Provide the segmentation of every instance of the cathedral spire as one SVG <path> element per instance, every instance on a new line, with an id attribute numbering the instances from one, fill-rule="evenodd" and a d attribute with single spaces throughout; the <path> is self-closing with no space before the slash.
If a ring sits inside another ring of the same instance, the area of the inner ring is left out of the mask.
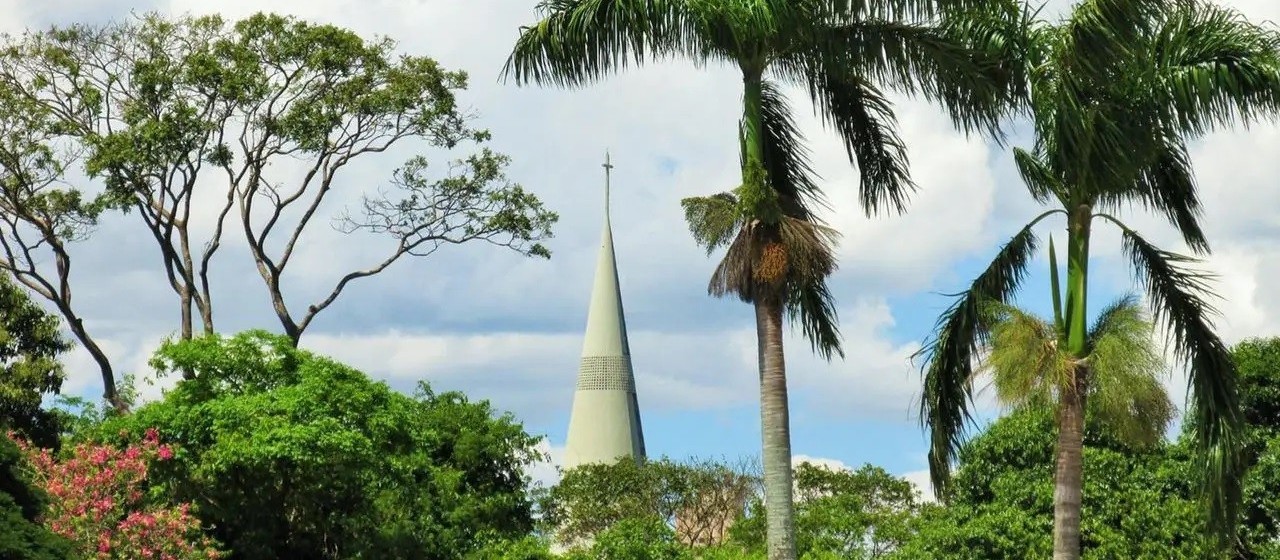
<path id="1" fill-rule="evenodd" d="M 623 457 L 644 458 L 645 451 L 617 270 L 610 220 L 609 202 L 612 165 L 607 151 L 605 161 L 605 214 L 601 241 L 588 314 L 578 378 L 571 412 L 563 467 L 567 470 L 582 464 L 612 462 Z"/>

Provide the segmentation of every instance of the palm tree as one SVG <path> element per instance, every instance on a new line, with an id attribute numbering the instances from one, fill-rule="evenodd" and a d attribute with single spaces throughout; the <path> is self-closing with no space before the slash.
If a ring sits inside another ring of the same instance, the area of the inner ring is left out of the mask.
<path id="1" fill-rule="evenodd" d="M 1175 414 L 1175 408 L 1159 379 L 1166 370 L 1165 360 L 1154 336 L 1154 328 L 1135 296 L 1125 296 L 1106 307 L 1088 331 L 1085 358 L 1076 358 L 1061 345 L 1062 325 L 1060 318 L 1044 320 L 1014 306 L 997 302 L 990 303 L 984 322 L 990 326 L 991 336 L 979 369 L 975 373 L 989 375 L 997 401 L 1012 408 L 1027 406 L 1049 406 L 1061 415 L 1077 413 L 1073 406 L 1079 401 L 1082 409 L 1104 424 L 1124 442 L 1139 446 L 1151 445 L 1158 442 Z M 1089 378 L 1083 394 L 1076 395 L 1074 371 L 1082 362 L 1089 364 Z"/>
<path id="2" fill-rule="evenodd" d="M 1174 355 L 1190 372 L 1189 413 L 1199 451 L 1208 522 L 1218 545 L 1226 545 L 1238 510 L 1241 426 L 1235 372 L 1226 347 L 1212 329 L 1208 277 L 1189 266 L 1193 258 L 1160 249 L 1109 213 L 1134 203 L 1163 214 L 1195 253 L 1206 254 L 1210 248 L 1199 224 L 1200 207 L 1186 142 L 1212 129 L 1276 113 L 1280 106 L 1280 38 L 1274 31 L 1252 24 L 1235 12 L 1200 0 L 1083 0 L 1059 26 L 1037 23 L 1028 27 L 1025 56 L 1036 141 L 1033 150 L 1015 150 L 1015 161 L 1034 199 L 1059 206 L 1036 217 L 1001 248 L 995 259 L 940 317 L 935 332 L 920 353 L 925 357 L 921 418 L 931 435 L 930 465 L 934 486 L 945 496 L 950 467 L 970 417 L 970 380 L 975 353 L 993 334 L 981 314 L 988 301 L 1008 302 L 1019 286 L 1038 243 L 1033 227 L 1046 218 L 1060 214 L 1066 217 L 1067 241 L 1065 298 L 1057 282 L 1056 254 L 1052 281 L 1058 344 L 1076 361 L 1065 373 L 1064 397 L 1060 401 L 1055 500 L 1054 560 L 1078 558 L 1084 396 L 1095 375 L 1089 360 L 1087 297 L 1090 238 L 1095 219 L 1119 227 L 1124 249 L 1148 295 L 1154 318 L 1165 326 Z"/>
<path id="3" fill-rule="evenodd" d="M 922 95 L 943 105 L 959 129 L 993 131 L 1013 96 L 1006 88 L 1017 69 L 1005 64 L 1004 19 L 1021 17 L 1015 0 L 543 0 L 539 7 L 542 20 L 523 29 L 503 73 L 521 82 L 579 87 L 635 64 L 664 59 L 684 59 L 699 65 L 724 62 L 742 70 L 743 110 L 739 134 L 742 182 L 732 193 L 682 201 L 696 240 L 710 252 L 727 244 L 726 255 L 714 273 L 709 290 L 714 295 L 734 294 L 756 307 L 769 559 L 794 559 L 789 426 L 782 335 L 784 313 L 799 322 L 815 350 L 827 359 L 842 354 L 832 296 L 824 280 L 835 270 L 835 232 L 821 224 L 812 212 L 823 202 L 780 85 L 803 87 L 827 124 L 837 131 L 861 176 L 860 199 L 868 215 L 887 206 L 902 212 L 913 186 L 887 91 Z"/>

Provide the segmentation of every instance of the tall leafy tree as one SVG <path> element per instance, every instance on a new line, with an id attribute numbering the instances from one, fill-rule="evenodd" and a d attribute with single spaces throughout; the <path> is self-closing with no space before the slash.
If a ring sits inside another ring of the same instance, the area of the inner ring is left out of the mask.
<path id="1" fill-rule="evenodd" d="M 0 272 L 34 294 L 46 300 L 65 321 L 66 326 L 98 366 L 103 383 L 103 397 L 117 410 L 127 410 L 127 399 L 117 390 L 117 376 L 107 355 L 83 320 L 74 299 L 72 246 L 90 236 L 103 209 L 102 200 L 69 183 L 65 173 L 83 160 L 77 149 L 65 149 L 65 139 L 56 117 L 2 77 L 8 69 L 4 54 L 0 54 L 0 142 Z"/>
<path id="2" fill-rule="evenodd" d="M 976 353 L 994 334 L 982 311 L 991 302 L 1010 302 L 1039 243 L 1033 228 L 1048 217 L 1062 215 L 1067 221 L 1066 281 L 1060 290 L 1053 249 L 1054 340 L 1070 359 L 1054 389 L 1060 396 L 1055 498 L 1054 559 L 1079 559 L 1083 412 L 1090 385 L 1097 379 L 1089 339 L 1087 297 L 1090 238 L 1095 222 L 1111 224 L 1121 229 L 1123 247 L 1147 292 L 1154 317 L 1166 328 L 1173 353 L 1190 371 L 1189 415 L 1193 425 L 1210 527 L 1220 541 L 1230 534 L 1240 504 L 1241 426 L 1235 371 L 1227 349 L 1212 328 L 1209 279 L 1191 266 L 1191 257 L 1160 249 L 1109 213 L 1133 203 L 1164 215 L 1195 253 L 1207 253 L 1209 246 L 1199 222 L 1201 209 L 1186 142 L 1212 129 L 1275 114 L 1280 105 L 1280 34 L 1249 22 L 1236 12 L 1200 0 L 1084 0 L 1059 26 L 1039 22 L 1029 26 L 1025 44 L 1035 142 L 1031 150 L 1015 150 L 1015 160 L 1030 192 L 1039 203 L 1057 206 L 1035 218 L 1002 247 L 995 260 L 941 316 L 934 335 L 921 352 L 926 357 L 922 417 L 931 435 L 930 463 L 934 484 L 945 493 L 950 467 L 969 417 L 970 387 Z"/>
<path id="3" fill-rule="evenodd" d="M 168 16 L 150 13 L 103 25 L 72 25 L 0 39 L 0 165 L 0 266 L 58 307 L 79 339 L 101 366 L 109 400 L 116 401 L 108 358 L 92 341 L 72 310 L 67 244 L 86 235 L 104 209 L 120 210 L 137 219 L 139 237 L 153 241 L 180 309 L 179 335 L 184 339 L 215 332 L 214 260 L 226 235 L 242 234 L 282 330 L 296 344 L 317 317 L 334 304 L 352 283 L 381 274 L 397 262 L 455 245 L 488 243 L 529 256 L 550 257 L 544 244 L 558 216 L 506 175 L 509 158 L 486 147 L 490 133 L 477 127 L 455 97 L 468 85 L 466 73 L 448 70 L 427 56 L 399 56 L 394 40 L 365 38 L 347 29 L 261 12 L 232 23 L 219 16 Z M 331 279 L 328 290 L 307 303 L 291 296 L 290 268 L 334 197 L 361 196 L 356 210 L 332 216 L 342 233 L 368 236 L 364 264 Z M 376 192 L 365 188 L 373 178 L 352 167 L 402 148 L 419 151 L 382 177 L 391 185 Z M 78 166 L 102 192 L 94 198 L 61 186 Z M 202 210 L 210 210 L 211 228 L 196 227 Z M 53 265 L 38 266 L 42 252 L 53 252 Z M 449 161 L 428 160 L 423 149 L 449 157 Z"/>
<path id="4" fill-rule="evenodd" d="M 518 81 L 578 88 L 626 68 L 662 59 L 684 59 L 699 65 L 726 64 L 741 69 L 743 92 L 739 132 L 741 184 L 731 192 L 682 201 L 695 240 L 710 251 L 728 247 L 709 284 L 711 295 L 735 295 L 755 307 L 759 353 L 764 477 L 770 559 L 795 558 L 788 403 L 782 338 L 784 314 L 800 325 L 815 351 L 826 359 L 842 354 L 834 302 L 825 279 L 836 270 L 835 235 L 815 214 L 823 199 L 781 87 L 790 85 L 803 89 L 824 121 L 840 135 L 851 163 L 860 170 L 859 195 L 867 214 L 888 208 L 903 212 L 912 189 L 905 145 L 898 136 L 889 91 L 922 95 L 945 106 L 958 128 L 993 130 L 1011 96 L 1005 86 L 1014 69 L 996 62 L 1012 46 L 1003 30 L 1021 15 L 1016 3 L 1000 0 L 869 0 L 544 0 L 539 6 L 541 21 L 522 30 L 504 72 Z"/>

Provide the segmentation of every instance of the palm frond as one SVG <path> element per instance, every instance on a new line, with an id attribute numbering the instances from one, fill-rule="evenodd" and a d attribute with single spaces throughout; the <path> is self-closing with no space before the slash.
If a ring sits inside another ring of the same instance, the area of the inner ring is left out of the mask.
<path id="1" fill-rule="evenodd" d="M 564 87 L 579 87 L 624 69 L 630 64 L 640 65 L 646 62 L 681 55 L 697 62 L 707 57 L 707 48 L 690 19 L 685 0 L 543 0 L 537 7 L 542 20 L 532 26 L 521 28 L 520 35 L 502 70 L 503 77 L 514 78 L 517 83 L 553 84 Z"/>
<path id="2" fill-rule="evenodd" d="M 716 249 L 728 244 L 742 227 L 743 222 L 736 197 L 730 193 L 721 193 L 706 197 L 690 197 L 681 200 L 681 205 L 684 210 L 686 222 L 695 241 L 699 246 L 704 247 L 709 255 Z"/>
<path id="3" fill-rule="evenodd" d="M 822 192 L 817 183 L 818 177 L 810 162 L 810 153 L 803 141 L 803 136 L 794 122 L 793 115 L 785 96 L 774 83 L 766 80 L 762 84 L 761 107 L 764 165 L 770 187 L 779 194 L 785 214 L 805 220 L 816 220 L 812 210 L 827 206 Z"/>
<path id="4" fill-rule="evenodd" d="M 932 483 L 939 496 L 945 496 L 949 483 L 951 463 L 963 442 L 964 431 L 971 418 L 969 411 L 974 362 L 989 337 L 989 326 L 984 319 L 984 308 L 991 302 L 1007 302 L 1025 276 L 1028 264 L 1037 246 L 1033 227 L 1046 217 L 1063 211 L 1052 210 L 1042 214 L 1029 223 L 1003 246 L 993 261 L 939 318 L 933 334 L 913 357 L 923 357 L 924 389 L 921 401 L 921 422 L 930 433 L 929 463 Z"/>
<path id="5" fill-rule="evenodd" d="M 967 10 L 980 9 L 990 4 L 989 0 L 941 0 L 926 2 L 915 0 L 817 0 L 825 5 L 824 10 L 830 16 L 841 19 L 914 20 L 930 20 L 946 14 Z"/>
<path id="6" fill-rule="evenodd" d="M 1004 135 L 999 126 L 1007 115 L 1029 109 L 1031 76 L 1042 57 L 1038 41 L 1042 28 L 1035 19 L 1040 11 L 1015 0 L 997 0 L 947 13 L 938 27 L 945 42 L 964 46 L 971 58 L 970 66 L 953 66 L 939 65 L 936 72 L 930 75 L 937 93 L 933 98 L 945 106 L 955 126 L 966 131 L 983 131 L 1003 145 Z"/>
<path id="7" fill-rule="evenodd" d="M 1178 0 L 1086 0 L 1076 4 L 1063 26 L 1062 46 L 1056 54 L 1055 64 L 1061 68 L 1073 68 L 1072 77 L 1077 79 L 1089 77 L 1104 79 L 1114 77 L 1117 67 L 1134 58 L 1133 52 L 1143 44 L 1142 38 L 1149 35 L 1162 14 L 1173 9 Z M 1094 84 L 1074 83 L 1072 87 Z"/>
<path id="8" fill-rule="evenodd" d="M 1139 445 L 1150 445 L 1159 441 L 1175 413 L 1175 408 L 1159 379 L 1166 371 L 1165 361 L 1155 338 L 1154 327 L 1135 295 L 1128 295 L 1118 299 L 1103 310 L 1089 332 L 1087 361 L 1090 374 L 1089 408 L 1091 412 L 1110 427 L 1124 441 Z"/>
<path id="9" fill-rule="evenodd" d="M 788 266 L 787 279 L 795 285 L 800 285 L 827 278 L 837 270 L 835 251 L 839 236 L 838 231 L 824 225 L 788 216 L 779 223 L 779 237 L 787 252 Z"/>
<path id="10" fill-rule="evenodd" d="M 1168 11 L 1158 34 L 1153 37 L 1151 48 L 1153 56 L 1148 67 L 1155 75 L 1150 80 L 1162 86 L 1155 92 L 1162 103 L 1167 124 L 1196 136 L 1237 121 L 1247 123 L 1280 113 L 1280 32 L 1250 22 L 1236 10 L 1197 0 L 1182 2 L 1177 10 Z"/>
<path id="11" fill-rule="evenodd" d="M 990 373 L 998 402 L 1016 407 L 1028 403 L 1050 403 L 1060 387 L 1065 386 L 1076 366 L 1075 359 L 1059 346 L 1058 329 L 1053 325 L 1008 303 L 993 301 L 988 304 L 987 319 L 990 331 L 989 349 L 980 371 Z"/>
<path id="12" fill-rule="evenodd" d="M 1170 222 L 1182 235 L 1189 248 L 1196 253 L 1205 254 L 1210 250 L 1209 243 L 1199 223 L 1199 219 L 1202 214 L 1190 157 L 1185 145 L 1175 139 L 1168 139 L 1164 145 L 1160 146 L 1152 164 L 1142 169 L 1137 179 L 1135 198 L 1148 209 L 1162 212 Z"/>
<path id="13" fill-rule="evenodd" d="M 1063 183 L 1053 173 L 1041 155 L 1027 151 L 1021 148 L 1013 148 L 1015 164 L 1023 181 L 1034 200 L 1041 204 L 1045 204 L 1053 200 L 1060 200 L 1064 193 Z"/>
<path id="14" fill-rule="evenodd" d="M 1056 251 L 1052 235 L 1049 242 L 1048 256 L 1050 271 L 1050 293 L 1052 302 L 1054 325 L 1060 336 L 1064 336 L 1067 330 L 1063 312 L 1063 303 L 1060 285 L 1059 268 Z"/>
<path id="15" fill-rule="evenodd" d="M 789 291 L 786 308 L 793 326 L 800 325 L 803 336 L 810 342 L 812 350 L 824 359 L 831 360 L 833 356 L 845 357 L 842 344 L 834 298 L 825 279 L 795 287 Z"/>
<path id="16" fill-rule="evenodd" d="M 708 294 L 717 297 L 723 297 L 729 294 L 733 294 L 746 303 L 752 301 L 753 288 L 752 269 L 754 256 L 757 252 L 754 233 L 756 229 L 749 225 L 739 229 L 737 234 L 728 245 L 725 254 L 717 264 L 708 285 Z"/>
<path id="17" fill-rule="evenodd" d="M 807 70 L 805 78 L 808 91 L 825 124 L 835 129 L 843 141 L 849 160 L 860 170 L 859 198 L 865 212 L 869 215 L 876 214 L 883 206 L 890 206 L 899 213 L 905 211 L 908 196 L 917 188 L 909 176 L 909 164 L 905 144 L 898 135 L 896 118 L 890 103 L 879 88 L 866 78 L 834 68 Z"/>
<path id="18" fill-rule="evenodd" d="M 1232 539 L 1240 508 L 1242 468 L 1243 420 L 1240 410 L 1236 370 L 1228 349 L 1214 331 L 1209 316 L 1217 311 L 1205 300 L 1212 295 L 1208 287 L 1209 275 L 1185 266 L 1195 259 L 1159 249 L 1113 217 L 1102 215 L 1122 229 L 1124 249 L 1133 264 L 1136 276 L 1146 286 L 1154 318 L 1165 326 L 1170 345 L 1177 359 L 1189 368 L 1189 422 L 1192 426 L 1203 478 L 1202 485 L 1209 515 L 1208 527 L 1222 544 Z"/>
<path id="19" fill-rule="evenodd" d="M 1087 0 L 1076 5 L 1069 19 L 1054 33 L 1043 34 L 1041 40 L 1047 40 L 1045 71 L 1033 73 L 1032 95 L 1038 144 L 1050 167 L 1064 184 L 1089 192 L 1132 183 L 1138 170 L 1150 163 L 1153 129 L 1159 129 L 1158 120 L 1146 112 L 1135 109 L 1135 98 L 1148 95 L 1151 89 L 1161 86 L 1142 80 L 1146 69 L 1134 61 L 1144 60 L 1142 50 L 1162 13 L 1181 0 Z"/>
<path id="20" fill-rule="evenodd" d="M 1121 441 L 1137 447 L 1148 447 L 1161 442 L 1166 429 L 1176 414 L 1176 408 L 1157 376 L 1140 370 L 1135 363 L 1133 367 L 1094 376 L 1088 403 L 1089 412 L 1109 429 Z"/>
<path id="21" fill-rule="evenodd" d="M 1138 297 L 1133 294 L 1125 294 L 1109 304 L 1100 311 L 1094 323 L 1088 330 L 1085 355 L 1090 355 L 1098 338 L 1110 332 L 1125 332 L 1125 327 L 1134 328 L 1136 323 L 1145 322 L 1145 317 L 1138 306 Z"/>
<path id="22" fill-rule="evenodd" d="M 944 107 L 956 126 L 965 131 L 983 131 L 998 137 L 1001 117 L 1010 110 L 1019 108 L 1026 92 L 1025 49 L 1029 47 L 1029 14 L 1017 0 L 991 0 L 942 10 L 924 17 L 906 17 L 877 13 L 841 13 L 811 34 L 812 42 L 803 44 L 809 51 L 809 66 L 827 71 L 833 69 L 867 78 L 885 89 L 911 95 L 920 94 Z"/>

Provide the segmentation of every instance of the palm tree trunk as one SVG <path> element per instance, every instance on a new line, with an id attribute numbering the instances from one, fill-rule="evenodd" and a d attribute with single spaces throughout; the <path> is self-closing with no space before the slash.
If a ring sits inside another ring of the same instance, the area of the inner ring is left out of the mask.
<path id="1" fill-rule="evenodd" d="M 1055 469 L 1054 518 L 1054 560 L 1079 560 L 1081 556 L 1081 537 L 1080 530 L 1083 488 L 1083 442 L 1088 368 L 1079 364 L 1072 372 L 1072 377 L 1062 389 L 1059 399 L 1057 456 Z M 1069 209 L 1066 316 L 1066 349 L 1071 356 L 1078 359 L 1085 358 L 1087 325 L 1087 278 L 1092 207 L 1088 204 L 1078 204 Z"/>
<path id="2" fill-rule="evenodd" d="M 766 509 L 766 524 L 767 556 L 769 560 L 794 560 L 796 556 L 794 540 L 793 493 L 788 397 L 784 359 L 782 305 L 778 298 L 762 298 L 755 303 L 758 341 L 763 451 L 764 488 Z"/>
<path id="3" fill-rule="evenodd" d="M 1054 549 L 1053 560 L 1079 560 L 1081 556 L 1081 536 L 1080 531 L 1082 504 L 1083 466 L 1083 444 L 1087 381 L 1087 369 L 1080 365 L 1074 372 L 1069 386 L 1065 388 L 1060 398 L 1058 417 L 1059 432 L 1056 453 L 1054 504 Z"/>

